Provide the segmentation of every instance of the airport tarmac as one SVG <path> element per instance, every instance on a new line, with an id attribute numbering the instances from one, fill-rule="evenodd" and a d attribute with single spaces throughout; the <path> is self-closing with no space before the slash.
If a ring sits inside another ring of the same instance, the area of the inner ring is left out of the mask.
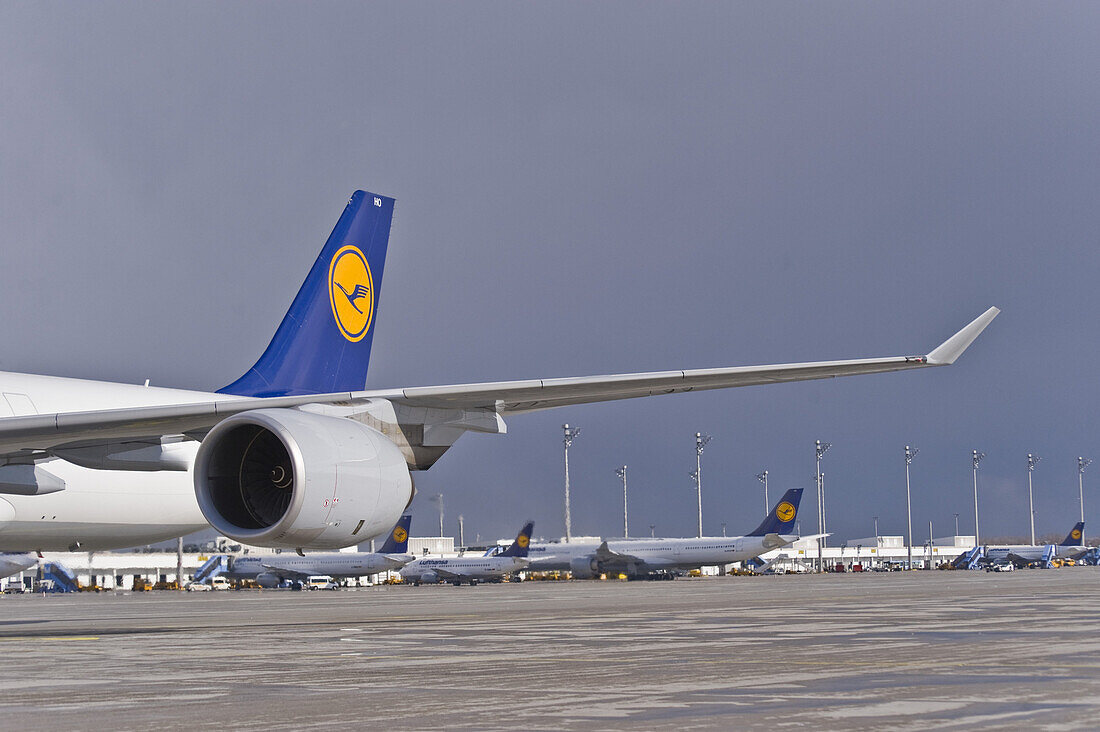
<path id="1" fill-rule="evenodd" d="M 1100 569 L 1082 567 L 1001 573 L 933 571 L 883 574 L 678 579 L 674 582 L 539 582 L 475 586 L 391 586 L 332 592 L 250 591 L 0 597 L 0 713 L 6 727 L 28 729 L 297 729 L 338 727 L 416 729 L 616 729 L 768 727 L 826 729 L 1026 728 L 1095 729 L 1100 701 Z"/>

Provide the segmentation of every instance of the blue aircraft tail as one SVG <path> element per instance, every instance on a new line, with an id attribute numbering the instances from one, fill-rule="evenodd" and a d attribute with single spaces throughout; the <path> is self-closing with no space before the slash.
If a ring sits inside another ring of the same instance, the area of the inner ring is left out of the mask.
<path id="1" fill-rule="evenodd" d="M 386 541 L 381 548 L 379 553 L 384 554 L 407 554 L 409 531 L 411 524 L 411 514 L 404 514 L 399 520 L 392 530 Z"/>
<path id="2" fill-rule="evenodd" d="M 511 545 L 503 552 L 498 556 L 511 557 L 527 557 L 530 540 L 531 535 L 533 531 L 533 521 L 528 521 L 523 527 Z"/>
<path id="3" fill-rule="evenodd" d="M 394 204 L 394 199 L 356 190 L 267 348 L 255 365 L 239 379 L 218 391 L 233 395 L 266 397 L 362 390 L 365 385 Z"/>
<path id="4" fill-rule="evenodd" d="M 798 508 L 803 492 L 803 488 L 795 488 L 787 491 L 761 524 L 747 536 L 763 536 L 770 533 L 783 534 L 790 534 L 795 524 Z"/>
<path id="5" fill-rule="evenodd" d="M 1083 538 L 1084 522 L 1082 521 L 1076 523 L 1071 531 L 1061 543 L 1061 546 L 1083 546 L 1084 542 Z"/>

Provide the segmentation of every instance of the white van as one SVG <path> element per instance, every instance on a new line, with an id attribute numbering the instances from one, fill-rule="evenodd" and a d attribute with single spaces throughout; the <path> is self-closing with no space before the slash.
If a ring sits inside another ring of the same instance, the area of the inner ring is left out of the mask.
<path id="1" fill-rule="evenodd" d="M 333 582 L 331 577 L 327 576 L 309 576 L 305 585 L 306 589 L 313 590 L 326 589 L 333 590 L 337 589 L 337 585 Z"/>
<path id="2" fill-rule="evenodd" d="M 229 580 L 223 577 L 218 576 L 211 579 L 209 585 L 215 590 L 229 590 L 231 587 Z"/>

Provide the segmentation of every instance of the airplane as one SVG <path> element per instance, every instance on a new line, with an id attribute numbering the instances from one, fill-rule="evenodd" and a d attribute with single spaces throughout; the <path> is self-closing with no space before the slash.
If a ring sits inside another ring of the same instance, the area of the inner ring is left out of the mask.
<path id="1" fill-rule="evenodd" d="M 32 568 L 36 566 L 38 562 L 38 555 L 34 553 L 20 552 L 0 552 L 0 579 L 2 579 L 15 574 Z"/>
<path id="2" fill-rule="evenodd" d="M 985 547 L 985 562 L 990 563 L 998 563 L 1011 562 L 1016 565 L 1022 567 L 1049 559 L 1061 559 L 1076 558 L 1083 555 L 1087 550 L 1083 541 L 1084 521 L 1078 521 L 1061 543 L 1056 545 L 1012 545 L 990 546 Z"/>
<path id="3" fill-rule="evenodd" d="M 735 537 L 711 537 L 680 539 L 631 539 L 604 541 L 600 543 L 550 543 L 533 545 L 530 550 L 529 571 L 570 571 L 575 579 L 588 579 L 604 574 L 624 574 L 630 577 L 650 577 L 673 578 L 669 571 L 695 569 L 704 566 L 728 564 L 745 561 L 794 542 L 800 538 L 790 533 L 794 526 L 803 488 L 788 489 L 760 525 L 748 535 Z"/>
<path id="4" fill-rule="evenodd" d="M 952 365 L 1000 311 L 992 307 L 927 355 L 387 389 L 364 390 L 395 199 L 358 190 L 351 198 L 264 353 L 243 376 L 214 393 L 48 376 L 0 372 L 0 550 L 102 550 L 154 543 L 211 527 L 237 542 L 257 546 L 324 551 L 357 544 L 390 530 L 415 494 L 411 471 L 428 469 L 466 432 L 505 434 L 505 417 L 562 406 L 666 394 Z"/>
<path id="5" fill-rule="evenodd" d="M 334 578 L 362 577 L 399 569 L 416 558 L 407 552 L 411 515 L 405 513 L 397 523 L 378 552 L 347 552 L 311 554 L 305 556 L 289 555 L 243 556 L 230 557 L 227 570 L 220 575 L 230 579 L 243 579 L 254 580 L 262 587 L 277 587 L 285 580 L 304 580 L 312 576 L 326 576 Z"/>
<path id="6" fill-rule="evenodd" d="M 533 526 L 533 521 L 528 521 L 520 531 L 511 545 L 504 551 L 498 554 L 479 557 L 435 558 L 425 557 L 413 561 L 400 570 L 402 580 L 416 585 L 449 582 L 457 587 L 465 582 L 472 586 L 486 580 L 498 580 L 503 577 L 520 571 L 528 565 L 528 553 Z"/>

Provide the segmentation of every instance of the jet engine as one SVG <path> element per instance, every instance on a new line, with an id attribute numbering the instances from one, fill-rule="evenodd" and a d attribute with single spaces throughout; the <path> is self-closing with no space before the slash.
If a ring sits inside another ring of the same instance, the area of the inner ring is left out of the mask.
<path id="1" fill-rule="evenodd" d="M 600 567 L 598 562 L 593 558 L 588 556 L 572 558 L 570 562 L 570 571 L 574 579 L 592 579 L 600 574 Z"/>
<path id="2" fill-rule="evenodd" d="M 195 460 L 194 481 L 199 507 L 211 526 L 234 540 L 251 545 L 303 549 L 336 549 L 362 542 L 390 530 L 411 500 L 414 491 L 407 464 L 398 447 L 377 431 L 357 421 L 291 409 L 258 409 L 230 416 L 215 426 L 204 439 Z"/>
<path id="3" fill-rule="evenodd" d="M 281 578 L 273 573 L 265 572 L 257 575 L 255 579 L 256 583 L 261 587 L 266 588 L 277 588 L 281 582 Z"/>

